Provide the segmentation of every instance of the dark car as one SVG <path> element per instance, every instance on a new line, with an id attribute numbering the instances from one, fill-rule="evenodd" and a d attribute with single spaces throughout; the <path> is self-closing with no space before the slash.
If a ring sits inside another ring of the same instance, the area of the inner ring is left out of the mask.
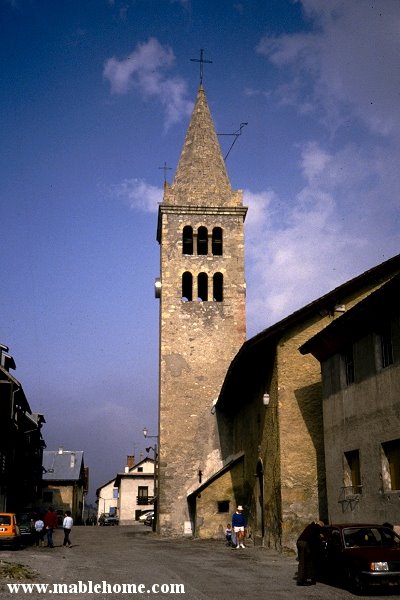
<path id="1" fill-rule="evenodd" d="M 120 524 L 118 519 L 115 515 L 108 513 L 102 513 L 99 518 L 98 524 L 101 526 L 112 526 Z"/>
<path id="2" fill-rule="evenodd" d="M 389 527 L 373 524 L 341 525 L 329 525 L 322 529 L 323 540 L 320 565 L 320 573 L 326 579 L 337 582 L 345 582 L 352 592 L 360 593 L 373 586 L 400 586 L 400 537 Z"/>
<path id="3" fill-rule="evenodd" d="M 34 539 L 34 514 L 27 512 L 23 512 L 21 513 L 17 513 L 16 518 L 20 533 L 21 539 L 22 544 L 29 544 L 33 543 Z"/>

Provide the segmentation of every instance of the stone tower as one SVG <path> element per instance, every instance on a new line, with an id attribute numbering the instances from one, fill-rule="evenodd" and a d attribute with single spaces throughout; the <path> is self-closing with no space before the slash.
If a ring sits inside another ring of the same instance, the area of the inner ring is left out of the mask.
<path id="1" fill-rule="evenodd" d="M 221 466 L 218 437 L 212 409 L 231 361 L 245 340 L 244 221 L 247 209 L 242 205 L 242 191 L 232 191 L 203 87 L 200 85 L 175 177 L 171 186 L 165 183 L 163 200 L 159 208 L 157 239 L 160 245 L 160 329 L 159 448 L 158 526 L 161 534 L 178 535 L 191 532 L 191 517 L 188 510 L 187 494 Z"/>

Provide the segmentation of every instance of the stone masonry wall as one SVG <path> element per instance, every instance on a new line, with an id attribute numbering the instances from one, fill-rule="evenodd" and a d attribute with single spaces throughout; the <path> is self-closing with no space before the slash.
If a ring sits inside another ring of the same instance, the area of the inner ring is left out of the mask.
<path id="1" fill-rule="evenodd" d="M 225 209 L 214 209 L 210 215 L 204 208 L 202 216 L 182 210 L 178 214 L 166 212 L 162 217 L 161 269 L 162 281 L 160 316 L 160 411 L 159 518 L 160 533 L 179 536 L 188 530 L 187 490 L 198 484 L 200 471 L 205 474 L 221 467 L 217 460 L 219 444 L 214 419 L 210 420 L 212 401 L 217 398 L 229 364 L 245 339 L 245 305 L 243 216 Z M 223 256 L 214 256 L 210 253 L 203 256 L 182 254 L 182 232 L 185 225 L 191 225 L 195 231 L 201 226 L 206 226 L 210 235 L 214 226 L 223 229 Z M 212 299 L 212 275 L 218 271 L 223 274 L 223 302 L 197 302 L 196 281 L 200 271 L 209 275 L 209 294 Z M 186 270 L 193 274 L 193 302 L 182 302 L 182 275 Z"/>

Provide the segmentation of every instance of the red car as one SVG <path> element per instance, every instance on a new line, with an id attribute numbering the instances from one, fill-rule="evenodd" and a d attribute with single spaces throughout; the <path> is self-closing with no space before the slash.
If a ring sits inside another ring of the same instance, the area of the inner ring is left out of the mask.
<path id="1" fill-rule="evenodd" d="M 341 524 L 326 526 L 322 530 L 323 539 L 320 566 L 320 572 L 325 580 L 346 583 L 352 591 L 360 594 L 370 587 L 377 586 L 400 586 L 400 538 L 391 527 L 374 524 Z"/>

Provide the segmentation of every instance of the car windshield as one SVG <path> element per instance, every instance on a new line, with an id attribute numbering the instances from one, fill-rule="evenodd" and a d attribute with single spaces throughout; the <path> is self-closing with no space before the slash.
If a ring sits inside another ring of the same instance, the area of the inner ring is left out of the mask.
<path id="1" fill-rule="evenodd" d="M 11 523 L 11 519 L 10 515 L 0 515 L 0 525 L 10 525 Z"/>
<path id="2" fill-rule="evenodd" d="M 20 524 L 23 523 L 30 523 L 31 519 L 29 515 L 26 513 L 22 513 L 17 515 L 17 520 Z"/>
<path id="3" fill-rule="evenodd" d="M 400 537 L 391 529 L 387 527 L 353 527 L 351 528 L 347 528 L 343 530 L 344 543 L 346 548 L 356 547 L 377 546 L 400 546 Z"/>

